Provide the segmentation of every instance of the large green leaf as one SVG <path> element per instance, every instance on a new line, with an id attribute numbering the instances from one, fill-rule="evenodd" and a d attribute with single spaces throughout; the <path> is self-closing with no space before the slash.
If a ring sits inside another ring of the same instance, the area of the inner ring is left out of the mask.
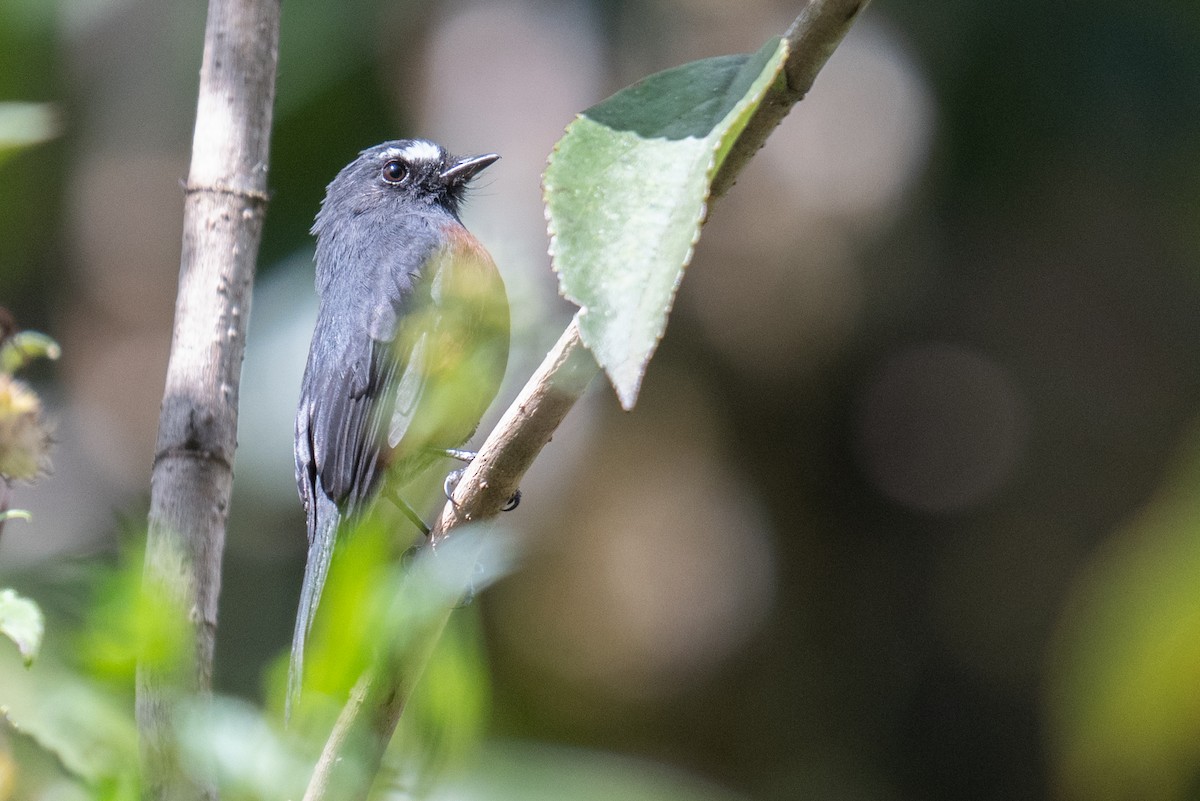
<path id="1" fill-rule="evenodd" d="M 732 145 L 771 86 L 779 81 L 788 46 L 777 38 L 754 54 L 709 58 L 655 74 L 587 110 L 570 125 L 551 156 L 544 179 L 551 253 L 563 294 L 581 307 L 580 326 L 583 341 L 606 371 L 625 409 L 634 405 L 647 364 L 663 334 L 675 294 L 703 223 L 712 180 Z"/>

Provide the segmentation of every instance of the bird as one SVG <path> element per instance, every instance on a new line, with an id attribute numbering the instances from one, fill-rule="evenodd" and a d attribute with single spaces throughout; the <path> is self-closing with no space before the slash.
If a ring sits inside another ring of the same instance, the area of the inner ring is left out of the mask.
<path id="1" fill-rule="evenodd" d="M 498 392 L 507 365 L 510 321 L 506 289 L 491 255 L 461 222 L 459 211 L 472 179 L 500 158 L 494 153 L 456 158 L 438 144 L 421 138 L 388 141 L 361 151 L 329 184 L 313 227 L 319 309 L 303 377 L 295 425 L 295 466 L 298 489 L 306 514 L 308 551 L 292 645 L 287 698 L 288 713 L 301 691 L 305 643 L 312 628 L 340 529 L 366 512 L 385 488 L 399 486 L 469 439 Z"/>

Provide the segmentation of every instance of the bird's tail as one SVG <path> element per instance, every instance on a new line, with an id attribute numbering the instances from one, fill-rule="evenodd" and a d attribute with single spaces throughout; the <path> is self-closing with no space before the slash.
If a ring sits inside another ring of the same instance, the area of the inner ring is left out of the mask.
<path id="1" fill-rule="evenodd" d="M 291 651 L 285 709 L 285 719 L 290 718 L 291 711 L 298 700 L 303 682 L 304 652 L 306 641 L 311 631 L 329 570 L 341 514 L 337 505 L 322 492 L 316 493 L 314 514 L 309 519 L 309 546 Z"/>

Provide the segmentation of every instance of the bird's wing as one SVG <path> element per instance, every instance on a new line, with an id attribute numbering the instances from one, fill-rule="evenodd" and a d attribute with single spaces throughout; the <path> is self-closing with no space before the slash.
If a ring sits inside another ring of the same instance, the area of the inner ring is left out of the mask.
<path id="1" fill-rule="evenodd" d="M 314 348 L 301 388 L 301 415 L 297 423 L 297 476 L 307 507 L 314 509 L 313 499 L 323 496 L 332 500 L 340 507 L 357 502 L 365 495 L 371 476 L 363 474 L 363 466 L 371 473 L 368 454 L 376 449 L 369 442 L 368 430 L 373 402 L 379 394 L 381 371 L 374 356 L 374 344 L 370 341 L 340 342 L 341 348 L 328 347 L 338 340 L 326 340 L 320 353 Z M 313 364 L 318 358 L 326 363 L 319 366 Z"/>
<path id="2" fill-rule="evenodd" d="M 312 355 L 302 388 L 301 408 L 309 410 L 308 436 L 311 452 L 308 456 L 315 493 L 323 493 L 333 500 L 347 513 L 355 513 L 370 501 L 388 461 L 387 428 L 396 400 L 396 386 L 411 356 L 414 343 L 398 335 L 401 320 L 425 304 L 419 270 L 408 265 L 385 265 L 379 281 L 366 292 L 363 304 L 340 313 L 343 319 L 318 322 L 318 335 L 324 337 L 321 355 Z M 299 449 L 297 457 L 298 480 L 303 484 Z M 393 266 L 401 270 L 398 278 L 390 271 Z M 298 422 L 297 448 L 301 448 Z"/>
<path id="3" fill-rule="evenodd" d="M 307 515 L 308 553 L 289 670 L 288 709 L 298 698 L 302 681 L 305 643 L 314 621 L 329 569 L 341 519 L 359 512 L 368 504 L 385 465 L 386 427 L 394 402 L 394 386 L 407 358 L 406 344 L 397 342 L 398 321 L 409 312 L 419 293 L 419 266 L 428 256 L 417 252 L 415 265 L 379 264 L 381 280 L 358 287 L 354 297 L 324 298 L 302 383 L 294 449 L 297 481 Z"/>

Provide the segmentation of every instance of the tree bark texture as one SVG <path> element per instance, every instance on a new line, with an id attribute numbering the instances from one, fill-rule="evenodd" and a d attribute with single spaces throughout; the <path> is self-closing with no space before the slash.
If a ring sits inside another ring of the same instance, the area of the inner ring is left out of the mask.
<path id="1" fill-rule="evenodd" d="M 142 744 L 144 797 L 150 799 L 216 798 L 210 783 L 187 778 L 177 762 L 173 718 L 180 702 L 210 693 L 221 561 L 233 475 L 240 376 L 251 298 L 251 288 L 267 200 L 266 180 L 279 36 L 279 0 L 210 0 L 190 169 L 187 182 L 179 282 L 172 341 L 153 467 L 144 582 L 147 593 L 164 593 L 186 613 L 193 647 L 182 671 L 169 673 L 146 663 L 138 664 L 137 715 Z"/>

